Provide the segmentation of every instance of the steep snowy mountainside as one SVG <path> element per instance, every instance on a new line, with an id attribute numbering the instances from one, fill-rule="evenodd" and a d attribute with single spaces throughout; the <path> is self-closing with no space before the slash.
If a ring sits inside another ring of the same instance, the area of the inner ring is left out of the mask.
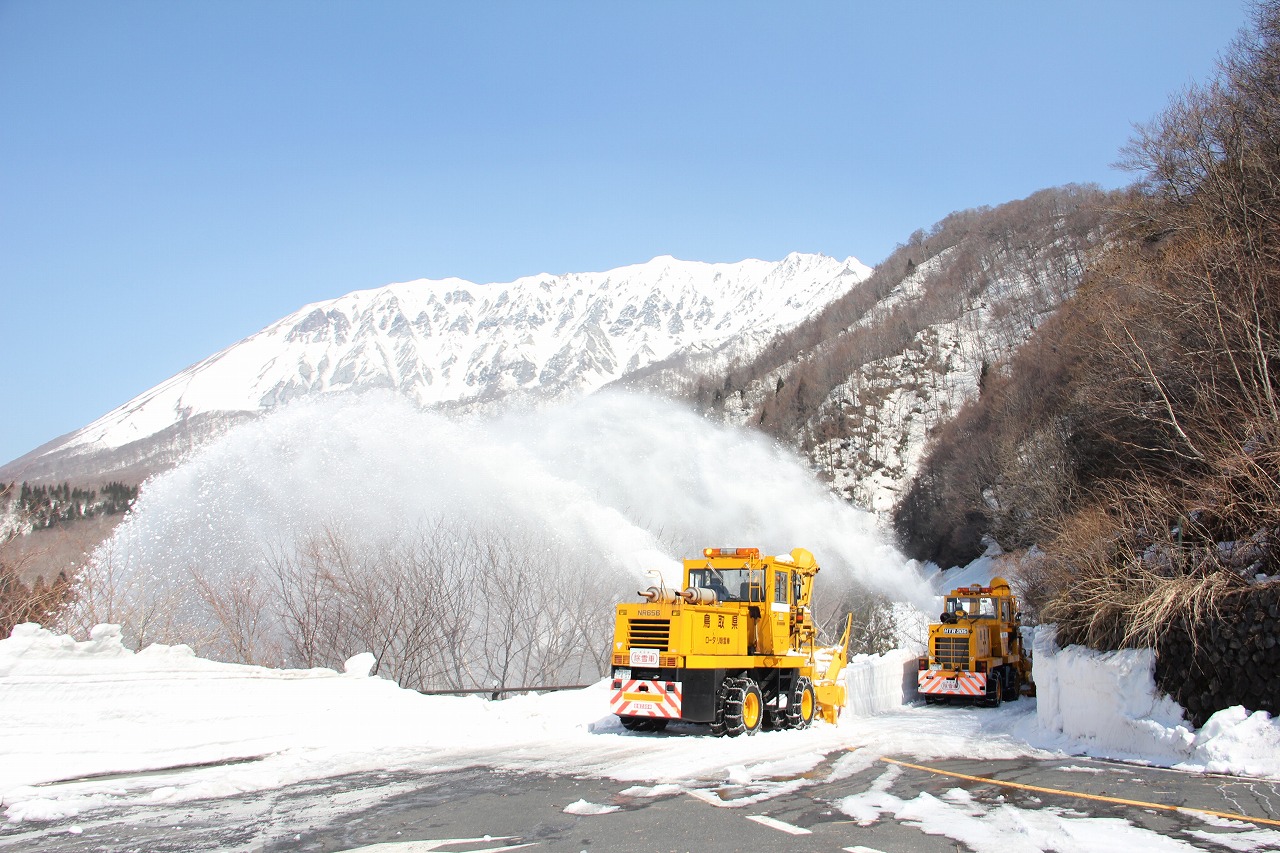
<path id="1" fill-rule="evenodd" d="M 241 420 L 309 394 L 391 388 L 424 405 L 470 401 L 494 401 L 514 392 L 540 397 L 589 392 L 658 361 L 727 348 L 742 356 L 754 355 L 770 338 L 804 320 L 871 273 L 858 260 L 794 253 L 779 262 L 756 260 L 713 264 L 658 257 L 648 262 L 603 272 L 529 276 L 506 284 L 480 284 L 454 279 L 402 282 L 311 304 L 163 382 L 77 432 L 1 469 L 1 477 L 67 476 L 71 457 L 126 452 L 131 461 L 145 460 L 153 436 L 167 434 L 166 447 L 180 446 L 184 424 L 201 423 L 201 435 L 216 434 L 220 420 Z"/>
<path id="2" fill-rule="evenodd" d="M 694 399 L 724 421 L 759 424 L 782 440 L 802 449 L 839 495 L 885 520 L 917 469 L 933 430 L 979 394 L 986 374 L 998 370 L 1075 289 L 1106 243 L 1105 194 L 1092 187 L 1063 187 L 995 208 L 954 213 L 927 233 L 920 232 L 875 269 L 875 273 L 813 319 L 778 337 L 756 360 L 733 368 L 720 386 L 697 388 Z"/>

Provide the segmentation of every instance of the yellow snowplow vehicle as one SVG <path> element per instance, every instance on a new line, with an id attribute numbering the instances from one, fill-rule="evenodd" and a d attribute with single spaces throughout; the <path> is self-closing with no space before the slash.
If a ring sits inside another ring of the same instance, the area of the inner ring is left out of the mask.
<path id="1" fill-rule="evenodd" d="M 976 584 L 954 589 L 947 595 L 939 623 L 930 624 L 928 655 L 918 659 L 918 690 L 927 703 L 962 701 L 998 707 L 1005 700 L 1016 700 L 1025 688 L 1034 696 L 1034 686 L 1031 680 L 1031 661 L 1023 646 L 1017 602 L 1006 580 L 995 576 L 987 587 Z"/>
<path id="2" fill-rule="evenodd" d="M 610 709 L 630 731 L 661 731 L 673 720 L 710 724 L 713 736 L 752 734 L 762 728 L 806 728 L 817 715 L 834 724 L 846 698 L 839 676 L 847 661 L 849 623 L 838 645 L 820 648 L 810 606 L 813 581 L 820 568 L 811 552 L 798 548 L 788 555 L 762 556 L 758 548 L 707 548 L 700 558 L 684 559 L 684 589 L 678 591 L 659 584 L 641 592 L 642 603 L 617 604 L 613 649 Z"/>

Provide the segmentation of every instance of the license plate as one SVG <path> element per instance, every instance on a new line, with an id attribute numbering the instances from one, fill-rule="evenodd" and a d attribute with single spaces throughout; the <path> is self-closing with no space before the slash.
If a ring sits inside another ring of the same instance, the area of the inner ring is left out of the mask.
<path id="1" fill-rule="evenodd" d="M 958 689 L 958 679 L 944 679 L 943 684 L 944 688 L 949 689 Z"/>
<path id="2" fill-rule="evenodd" d="M 622 680 L 631 680 L 631 670 L 628 668 L 619 668 L 615 670 L 614 678 Z"/>
<path id="3" fill-rule="evenodd" d="M 657 667 L 659 664 L 659 651 L 651 649 L 631 649 L 629 662 L 631 667 Z"/>

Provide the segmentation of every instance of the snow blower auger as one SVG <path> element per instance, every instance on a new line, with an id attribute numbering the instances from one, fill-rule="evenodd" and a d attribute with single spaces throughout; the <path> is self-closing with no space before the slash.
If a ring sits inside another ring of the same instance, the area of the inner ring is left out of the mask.
<path id="1" fill-rule="evenodd" d="M 659 584 L 640 593 L 643 603 L 617 605 L 612 662 L 611 708 L 626 729 L 639 732 L 661 731 L 672 720 L 709 724 L 713 736 L 751 734 L 763 728 L 807 728 L 817 715 L 834 724 L 845 703 L 845 689 L 839 677 L 847 661 L 849 622 L 839 645 L 819 648 L 810 605 L 813 581 L 820 568 L 811 552 L 797 548 L 788 555 L 761 556 L 758 548 L 708 548 L 701 558 L 684 559 L 684 590 L 676 591 Z"/>

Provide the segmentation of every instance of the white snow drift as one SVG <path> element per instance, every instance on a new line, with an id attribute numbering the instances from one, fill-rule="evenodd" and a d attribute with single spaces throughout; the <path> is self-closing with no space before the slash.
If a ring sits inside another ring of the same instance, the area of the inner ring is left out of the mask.
<path id="1" fill-rule="evenodd" d="M 123 646 L 118 628 L 100 625 L 84 643 L 25 624 L 0 644 L 0 803 L 10 821 L 57 819 L 108 804 L 173 801 L 281 787 L 292 782 L 364 770 L 407 768 L 427 772 L 474 765 L 557 773 L 585 773 L 658 785 L 727 779 L 737 785 L 765 779 L 763 798 L 797 782 L 766 783 L 768 779 L 805 772 L 835 750 L 853 750 L 836 763 L 844 775 L 870 766 L 882 755 L 991 757 L 1049 756 L 1042 748 L 1109 754 L 1103 743 L 1055 728 L 1053 704 L 1038 725 L 1034 700 L 980 712 L 902 705 L 903 654 L 854 658 L 846 675 L 848 686 L 867 695 L 863 706 L 893 708 L 867 717 L 848 710 L 837 727 L 819 724 L 807 731 L 768 732 L 734 739 L 632 736 L 607 711 L 607 682 L 582 690 L 490 702 L 478 698 L 426 697 L 367 674 L 372 662 L 367 655 L 356 656 L 343 674 L 324 669 L 280 670 L 202 660 L 185 647 L 151 646 L 135 654 Z M 1230 710 L 1217 714 L 1189 745 L 1159 750 L 1160 739 L 1148 739 L 1144 760 L 1168 766 L 1280 776 L 1280 725 L 1265 714 Z M 1101 717 L 1137 707 L 1150 690 L 1150 674 L 1138 667 L 1108 684 L 1121 695 L 1118 703 L 1095 712 Z M 1061 696 L 1075 681 L 1051 673 L 1042 688 Z M 865 808 L 902 810 L 903 805 L 863 799 Z M 1092 730 L 1123 731 L 1097 718 Z M 125 778 L 91 777 L 169 771 Z M 852 800 L 845 811 L 861 815 Z"/>

